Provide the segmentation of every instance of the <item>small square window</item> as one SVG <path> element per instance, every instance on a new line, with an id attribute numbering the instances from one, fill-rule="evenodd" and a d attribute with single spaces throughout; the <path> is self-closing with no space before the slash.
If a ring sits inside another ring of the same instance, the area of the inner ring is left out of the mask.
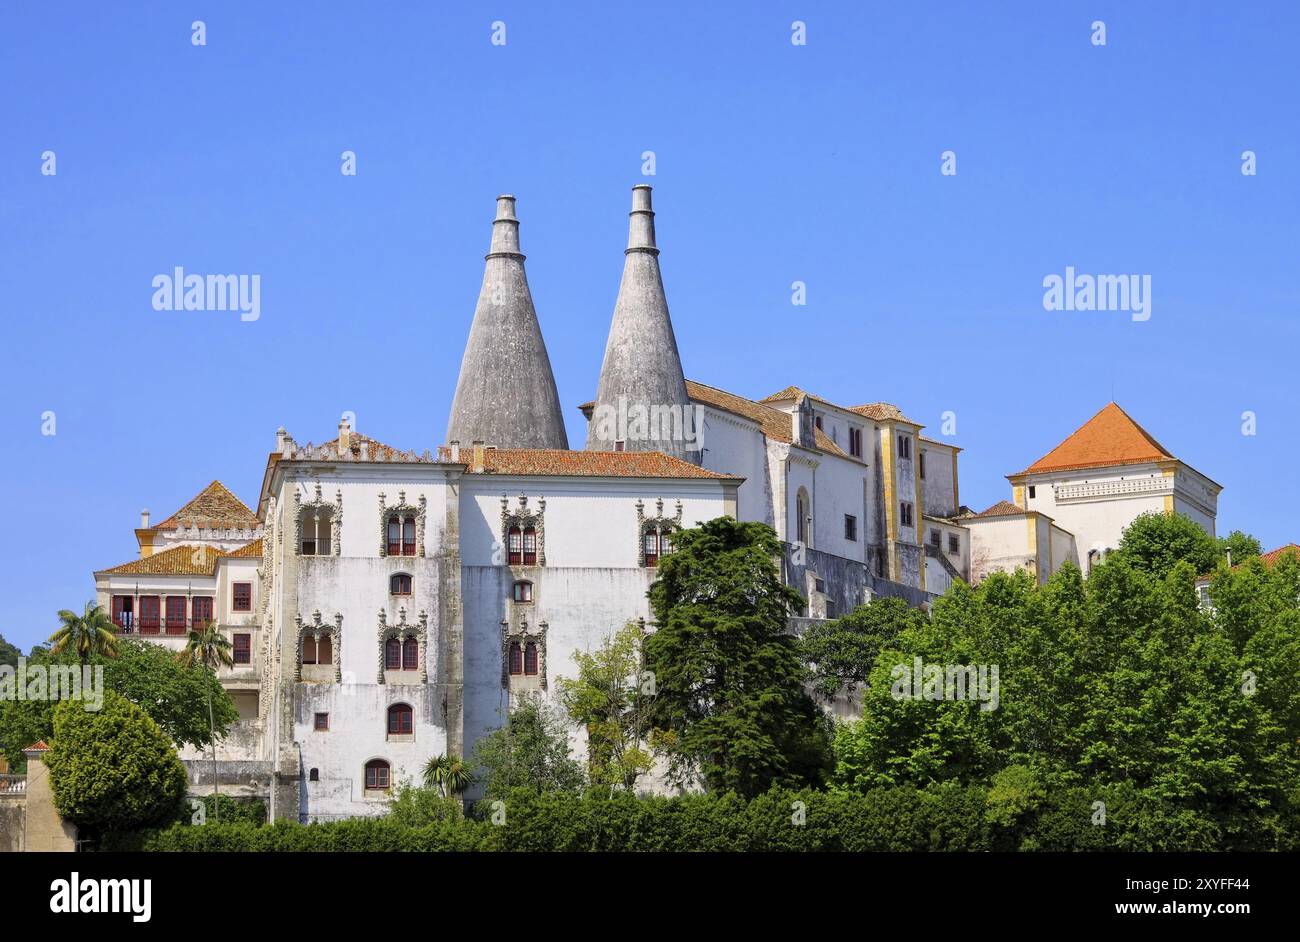
<path id="1" fill-rule="evenodd" d="M 319 712 L 314 714 L 314 731 L 329 731 L 329 713 L 325 712 Z"/>

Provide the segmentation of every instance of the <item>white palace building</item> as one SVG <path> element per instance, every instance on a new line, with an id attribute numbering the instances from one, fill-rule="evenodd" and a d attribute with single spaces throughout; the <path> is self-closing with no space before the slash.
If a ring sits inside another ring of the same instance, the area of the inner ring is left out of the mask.
<path id="1" fill-rule="evenodd" d="M 381 813 L 396 783 L 419 780 L 425 762 L 436 754 L 469 755 L 478 739 L 503 722 L 512 694 L 551 692 L 558 676 L 575 676 L 574 651 L 590 650 L 629 621 L 650 618 L 646 592 L 678 529 L 724 515 L 771 524 L 784 544 L 783 577 L 807 599 L 806 618 L 832 618 L 879 596 L 898 596 L 922 607 L 957 579 L 976 581 L 989 571 L 1027 568 L 1042 581 L 1069 559 L 1087 570 L 1138 513 L 1154 508 L 1186 513 L 1213 533 L 1219 486 L 1173 457 L 1113 403 L 1042 459 L 1010 478 L 1014 497 L 977 514 L 959 504 L 958 446 L 921 435 L 922 425 L 887 402 L 840 406 L 792 386 L 757 401 L 684 379 L 660 273 L 649 186 L 634 187 L 629 242 L 596 399 L 582 406 L 590 431 L 584 450 L 570 450 L 552 372 L 526 278 L 513 196 L 499 196 L 485 272 L 450 416 L 447 443 L 433 450 L 402 451 L 341 425 L 325 444 L 301 443 L 280 428 L 253 508 L 216 481 L 160 524 L 141 514 L 138 559 L 94 573 L 97 598 L 122 631 L 180 649 L 190 626 L 213 620 L 232 642 L 235 665 L 220 674 L 241 718 L 217 750 L 222 793 L 268 797 L 273 818 L 307 820 Z M 199 794 L 213 787 L 208 762 L 188 761 L 192 789 Z M 585 732 L 573 730 L 574 752 L 585 752 Z"/>

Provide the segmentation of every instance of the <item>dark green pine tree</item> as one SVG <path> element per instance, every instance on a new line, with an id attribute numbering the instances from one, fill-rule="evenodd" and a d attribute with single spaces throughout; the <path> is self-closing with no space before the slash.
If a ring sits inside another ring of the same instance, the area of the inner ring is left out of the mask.
<path id="1" fill-rule="evenodd" d="M 658 577 L 648 593 L 657 628 L 645 643 L 646 665 L 654 673 L 653 745 L 668 757 L 678 782 L 697 776 L 708 790 L 754 796 L 775 785 L 793 787 L 822 785 L 832 764 L 830 723 L 801 686 L 806 675 L 795 638 L 786 632 L 787 618 L 801 609 L 803 598 L 782 583 L 776 561 L 781 545 L 770 526 L 722 517 L 676 535 L 674 552 L 660 560 Z"/>

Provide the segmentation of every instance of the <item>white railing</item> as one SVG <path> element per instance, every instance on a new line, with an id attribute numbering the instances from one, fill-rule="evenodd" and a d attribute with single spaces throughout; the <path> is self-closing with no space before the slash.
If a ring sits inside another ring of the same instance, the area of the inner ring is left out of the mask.
<path id="1" fill-rule="evenodd" d="M 25 794 L 26 788 L 26 775 L 4 774 L 0 774 L 0 795 L 21 795 Z"/>

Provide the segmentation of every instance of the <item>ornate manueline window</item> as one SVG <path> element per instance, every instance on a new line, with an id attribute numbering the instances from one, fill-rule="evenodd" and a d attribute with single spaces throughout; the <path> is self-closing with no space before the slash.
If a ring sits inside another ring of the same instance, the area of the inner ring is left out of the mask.
<path id="1" fill-rule="evenodd" d="M 511 642 L 509 646 L 508 656 L 509 660 L 509 673 L 513 676 L 519 676 L 523 674 L 523 655 L 521 645 L 517 642 Z"/>
<path id="2" fill-rule="evenodd" d="M 544 620 L 534 628 L 530 627 L 527 618 L 520 618 L 518 624 L 513 626 L 507 621 L 502 621 L 502 686 L 513 689 L 517 686 L 521 689 L 547 689 L 546 666 L 546 640 L 548 625 Z M 530 683 L 527 678 L 537 678 Z"/>
<path id="3" fill-rule="evenodd" d="M 656 500 L 656 516 L 646 517 L 644 503 L 638 499 L 636 505 L 639 540 L 638 559 L 639 565 L 649 568 L 656 567 L 660 558 L 672 552 L 674 545 L 674 535 L 681 527 L 683 510 L 680 500 L 676 502 L 675 514 L 671 517 L 665 517 L 663 511 L 663 499 Z"/>
<path id="4" fill-rule="evenodd" d="M 388 624 L 386 611 L 381 610 L 379 614 L 379 661 L 378 682 L 385 683 L 387 671 L 419 672 L 418 682 L 427 683 L 428 670 L 426 649 L 427 641 L 427 613 L 421 612 L 417 622 L 408 623 L 405 608 L 399 608 L 398 622 Z"/>
<path id="5" fill-rule="evenodd" d="M 340 556 L 339 540 L 342 515 L 342 497 L 341 490 L 336 491 L 336 500 L 332 503 L 323 501 L 321 485 L 316 483 L 314 489 L 314 499 L 303 503 L 301 491 L 295 487 L 294 493 L 295 511 L 296 545 L 299 556 Z"/>
<path id="6" fill-rule="evenodd" d="M 546 566 L 544 539 L 545 535 L 544 524 L 545 498 L 539 498 L 536 511 L 529 510 L 527 496 L 519 495 L 517 508 L 510 510 L 508 498 L 503 495 L 501 501 L 502 540 L 506 550 L 507 564 L 513 566 Z"/>
<path id="7" fill-rule="evenodd" d="M 424 556 L 427 509 L 427 500 L 422 494 L 414 506 L 406 502 L 405 491 L 399 491 L 397 506 L 387 507 L 385 494 L 379 494 L 381 530 L 380 556 Z"/>
<path id="8" fill-rule="evenodd" d="M 341 681 L 341 634 L 342 614 L 336 614 L 332 625 L 323 621 L 318 609 L 312 615 L 312 622 L 304 623 L 300 614 L 295 616 L 298 640 L 295 676 L 296 681 L 310 680 L 319 681 L 326 679 L 323 675 L 331 674 L 334 681 Z M 318 670 L 331 665 L 335 669 L 331 672 Z M 304 677 L 304 669 L 309 669 L 310 676 Z"/>

